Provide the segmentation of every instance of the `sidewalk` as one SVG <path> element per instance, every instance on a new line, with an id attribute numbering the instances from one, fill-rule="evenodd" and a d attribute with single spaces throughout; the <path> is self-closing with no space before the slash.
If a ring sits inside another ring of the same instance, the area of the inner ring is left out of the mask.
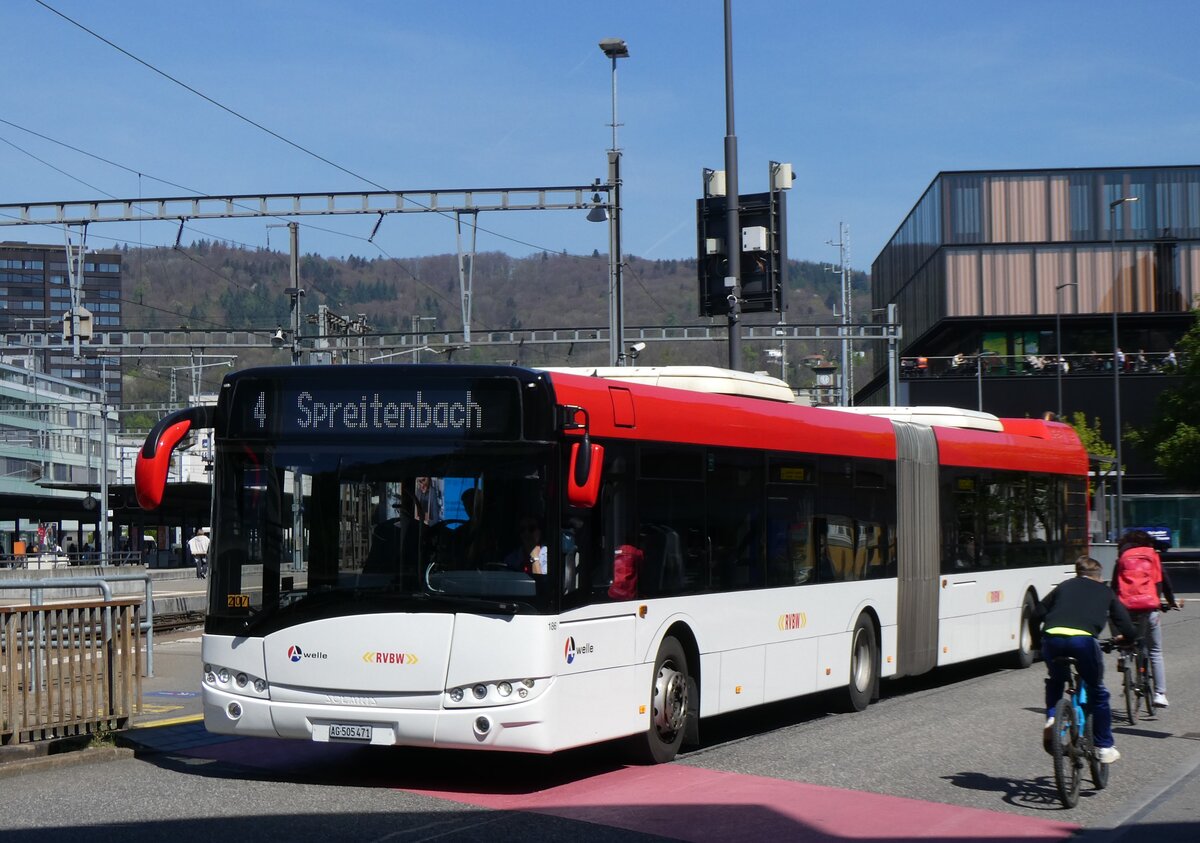
<path id="1" fill-rule="evenodd" d="M 1108 829 L 1085 829 L 1075 838 L 1080 843 L 1113 843 L 1152 840 L 1156 843 L 1195 843 L 1200 837 L 1200 812 L 1197 808 L 1200 803 L 1200 759 L 1175 772 L 1175 783 L 1162 790 L 1140 794 L 1144 807 L 1116 820 L 1115 827 Z M 1200 732 L 1195 735 L 1200 741 Z"/>

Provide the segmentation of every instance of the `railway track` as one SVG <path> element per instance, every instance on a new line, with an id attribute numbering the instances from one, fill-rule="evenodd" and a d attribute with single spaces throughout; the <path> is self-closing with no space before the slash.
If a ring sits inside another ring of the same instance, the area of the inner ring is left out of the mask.
<path id="1" fill-rule="evenodd" d="M 185 629 L 202 627 L 205 613 L 198 611 L 193 612 L 185 612 L 154 615 L 154 631 L 159 632 L 170 632 Z"/>

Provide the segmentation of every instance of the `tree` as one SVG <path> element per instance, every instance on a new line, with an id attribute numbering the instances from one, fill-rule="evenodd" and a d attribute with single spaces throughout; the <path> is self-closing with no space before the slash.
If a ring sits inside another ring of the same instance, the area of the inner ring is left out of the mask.
<path id="1" fill-rule="evenodd" d="M 1200 488 L 1200 308 L 1193 312 L 1193 324 L 1181 339 L 1177 352 L 1179 359 L 1178 370 L 1181 380 L 1177 387 L 1162 391 L 1157 403 L 1158 412 L 1152 424 L 1144 429 L 1128 431 L 1127 438 L 1153 461 L 1166 478 L 1192 489 Z"/>
<path id="2" fill-rule="evenodd" d="M 1090 424 L 1083 412 L 1074 412 L 1067 422 L 1075 431 L 1088 454 L 1095 457 L 1106 457 L 1115 462 L 1116 454 L 1115 447 L 1102 437 L 1099 417 L 1093 419 Z M 1089 492 L 1093 491 L 1089 483 Z"/>
<path id="3" fill-rule="evenodd" d="M 1084 413 L 1075 411 L 1067 422 L 1073 427 L 1089 455 L 1107 457 L 1115 459 L 1116 454 L 1115 447 L 1102 438 L 1100 421 L 1098 417 L 1093 419 L 1090 425 Z"/>

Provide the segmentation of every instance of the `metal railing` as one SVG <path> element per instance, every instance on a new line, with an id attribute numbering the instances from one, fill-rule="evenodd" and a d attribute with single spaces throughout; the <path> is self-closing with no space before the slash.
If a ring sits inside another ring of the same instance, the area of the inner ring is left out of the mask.
<path id="1" fill-rule="evenodd" d="M 1096 353 L 1052 355 L 1001 355 L 989 352 L 943 356 L 914 356 L 901 358 L 900 375 L 905 379 L 928 377 L 983 377 L 1025 375 L 1059 375 L 1113 373 L 1113 355 Z M 1167 353 L 1138 353 L 1126 354 L 1122 373 L 1127 374 L 1177 374 L 1182 360 Z"/>
<path id="2" fill-rule="evenodd" d="M 138 551 L 113 551 L 109 552 L 89 551 L 77 551 L 75 552 L 8 554 L 0 554 L 0 568 L 27 569 L 35 570 L 81 566 L 94 566 L 105 567 L 143 564 L 144 554 Z"/>
<path id="3" fill-rule="evenodd" d="M 29 590 L 29 606 L 38 608 L 44 604 L 46 589 L 97 588 L 104 602 L 114 602 L 111 583 L 142 581 L 145 595 L 141 599 L 146 608 L 145 613 L 139 613 L 138 631 L 146 634 L 146 675 L 153 677 L 153 666 L 154 614 L 153 605 L 153 578 L 148 572 L 124 574 L 111 574 L 100 576 L 65 577 L 38 579 L 0 579 L 0 590 L 12 589 Z"/>
<path id="4" fill-rule="evenodd" d="M 134 714 L 141 713 L 141 641 L 139 633 L 142 599 L 133 597 L 104 600 L 75 601 L 44 606 L 0 607 L 0 744 L 21 743 L 123 728 Z"/>

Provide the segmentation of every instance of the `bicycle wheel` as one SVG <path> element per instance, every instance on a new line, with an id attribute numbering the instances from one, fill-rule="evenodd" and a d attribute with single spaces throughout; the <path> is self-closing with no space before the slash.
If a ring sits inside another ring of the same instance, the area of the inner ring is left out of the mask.
<path id="1" fill-rule="evenodd" d="M 1105 789 L 1108 783 L 1110 765 L 1102 762 L 1098 759 L 1094 742 L 1093 718 L 1089 714 L 1085 718 L 1085 727 L 1084 746 L 1088 759 L 1092 781 L 1095 789 L 1100 790 Z"/>
<path id="2" fill-rule="evenodd" d="M 1132 659 L 1126 659 L 1122 671 L 1124 700 L 1128 719 L 1131 725 L 1137 723 L 1137 707 L 1138 703 L 1135 685 L 1136 685 L 1135 667 L 1131 663 Z"/>
<path id="3" fill-rule="evenodd" d="M 1080 787 L 1080 769 L 1082 763 L 1078 756 L 1079 727 L 1074 706 L 1067 700 L 1063 699 L 1058 702 L 1055 713 L 1055 727 L 1052 734 L 1051 751 L 1053 758 L 1056 786 L 1060 799 L 1066 808 L 1074 808 L 1078 802 Z"/>
<path id="4" fill-rule="evenodd" d="M 1155 691 L 1153 672 L 1148 657 L 1139 660 L 1139 673 L 1141 679 L 1140 686 L 1146 711 L 1148 717 L 1153 717 L 1155 713 L 1154 697 Z"/>

